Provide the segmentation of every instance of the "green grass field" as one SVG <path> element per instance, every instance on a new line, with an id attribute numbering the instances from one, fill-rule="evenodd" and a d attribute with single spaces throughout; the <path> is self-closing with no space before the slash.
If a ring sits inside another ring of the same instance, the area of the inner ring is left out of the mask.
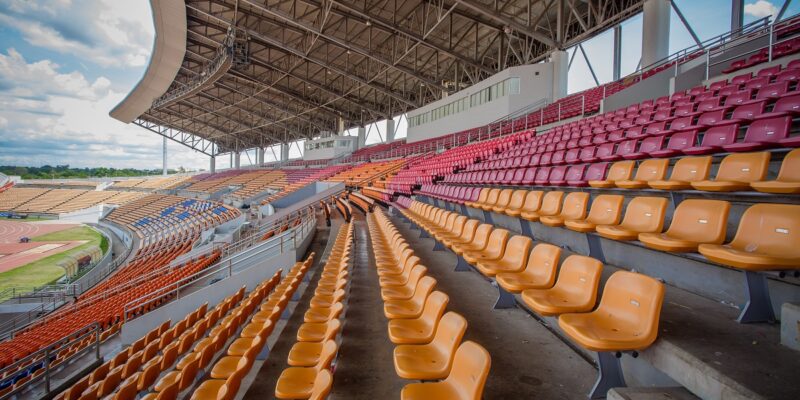
<path id="1" fill-rule="evenodd" d="M 88 240 L 88 242 L 65 252 L 49 256 L 6 272 L 0 273 L 0 292 L 11 287 L 15 287 L 29 290 L 33 288 L 55 282 L 64 275 L 64 269 L 56 266 L 62 259 L 92 246 L 99 246 L 104 254 L 108 248 L 108 243 L 105 237 L 93 229 L 87 226 L 80 226 L 31 238 L 35 242 Z M 6 299 L 0 297 L 0 302 Z"/>

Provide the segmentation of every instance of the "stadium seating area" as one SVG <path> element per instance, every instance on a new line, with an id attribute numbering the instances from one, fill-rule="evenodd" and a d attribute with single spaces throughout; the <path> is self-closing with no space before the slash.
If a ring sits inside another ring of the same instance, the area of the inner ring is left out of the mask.
<path id="1" fill-rule="evenodd" d="M 108 204 L 121 205 L 142 197 L 147 193 L 116 191 L 102 191 L 71 189 L 53 189 L 18 187 L 13 187 L 0 193 L 0 211 L 10 211 L 24 213 L 56 214 L 74 211 L 102 204 Z"/>

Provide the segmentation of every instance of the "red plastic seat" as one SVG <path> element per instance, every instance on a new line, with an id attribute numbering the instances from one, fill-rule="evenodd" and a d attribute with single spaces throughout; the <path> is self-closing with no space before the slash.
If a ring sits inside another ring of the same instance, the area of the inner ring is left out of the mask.
<path id="1" fill-rule="evenodd" d="M 724 150 L 734 152 L 742 152 L 753 151 L 763 149 L 770 147 L 777 146 L 779 141 L 787 138 L 792 121 L 791 116 L 784 116 L 765 119 L 760 119 L 755 121 L 748 127 L 744 138 L 742 142 L 725 145 L 722 146 Z"/>
<path id="2" fill-rule="evenodd" d="M 700 146 L 694 146 L 683 150 L 684 154 L 697 155 L 709 154 L 721 151 L 723 146 L 732 144 L 735 142 L 739 127 L 738 123 L 733 124 L 711 127 L 704 133 Z"/>
<path id="3" fill-rule="evenodd" d="M 623 158 L 627 160 L 635 160 L 647 158 L 652 157 L 652 152 L 658 151 L 663 147 L 664 141 L 665 136 L 654 136 L 643 139 L 639 146 L 638 152 L 635 152 L 623 155 Z"/>
<path id="4" fill-rule="evenodd" d="M 683 150 L 691 147 L 696 144 L 698 134 L 698 130 L 694 129 L 695 130 L 683 131 L 678 132 L 670 136 L 666 148 L 649 152 L 650 157 L 662 158 L 671 157 L 679 155 L 683 152 Z"/>

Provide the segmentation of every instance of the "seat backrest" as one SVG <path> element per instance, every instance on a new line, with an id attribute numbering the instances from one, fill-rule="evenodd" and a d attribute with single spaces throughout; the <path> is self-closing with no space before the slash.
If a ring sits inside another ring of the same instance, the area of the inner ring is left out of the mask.
<path id="1" fill-rule="evenodd" d="M 431 344 L 435 348 L 443 355 L 449 357 L 446 361 L 449 370 L 454 359 L 457 348 L 460 343 L 467 328 L 467 322 L 465 318 L 456 312 L 450 311 L 443 315 L 437 327 L 436 332 Z"/>
<path id="2" fill-rule="evenodd" d="M 767 118 L 757 120 L 751 123 L 747 130 L 744 138 L 744 142 L 776 142 L 787 137 L 792 123 L 792 116 L 783 116 L 781 117 Z"/>
<path id="3" fill-rule="evenodd" d="M 780 170 L 776 179 L 780 181 L 796 182 L 800 181 L 800 149 L 794 149 L 785 156 L 782 162 Z"/>
<path id="4" fill-rule="evenodd" d="M 480 192 L 480 193 L 476 202 L 483 203 L 487 198 L 489 194 L 489 192 L 493 189 L 487 188 L 483 188 Z"/>
<path id="5" fill-rule="evenodd" d="M 697 138 L 697 132 L 699 132 L 695 129 L 686 131 L 678 132 L 674 134 L 670 137 L 667 145 L 667 149 L 676 150 L 681 150 L 690 147 L 694 146 Z"/>
<path id="6" fill-rule="evenodd" d="M 491 358 L 489 353 L 484 348 L 472 341 L 464 341 L 456 351 L 451 371 L 449 375 L 444 382 L 459 394 L 459 399 L 481 400 L 486 380 L 488 376 L 491 365 Z"/>
<path id="7" fill-rule="evenodd" d="M 706 130 L 703 136 L 701 146 L 713 146 L 718 147 L 724 145 L 731 144 L 735 141 L 739 128 L 739 123 L 719 126 L 713 126 Z"/>
<path id="8" fill-rule="evenodd" d="M 504 254 L 505 248 L 509 238 L 509 231 L 502 229 L 494 229 L 489 236 L 487 243 L 483 251 L 484 255 L 493 259 L 501 258 Z"/>
<path id="9" fill-rule="evenodd" d="M 642 161 L 637 170 L 634 180 L 643 181 L 650 181 L 661 180 L 665 177 L 669 164 L 669 159 L 647 159 L 649 160 Z"/>
<path id="10" fill-rule="evenodd" d="M 676 208 L 667 234 L 672 237 L 699 243 L 721 244 L 724 240 L 727 226 L 727 219 L 730 208 L 730 203 L 722 200 L 688 199 L 681 202 Z"/>
<path id="11" fill-rule="evenodd" d="M 586 175 L 584 179 L 588 181 L 598 181 L 606 179 L 606 173 L 609 165 L 606 161 L 601 163 L 596 163 L 592 164 L 587 168 Z"/>
<path id="12" fill-rule="evenodd" d="M 515 270 L 523 270 L 526 266 L 527 259 L 532 247 L 532 241 L 529 237 L 522 235 L 514 235 L 506 242 L 503 260 L 507 264 L 515 266 Z"/>
<path id="13" fill-rule="evenodd" d="M 610 168 L 607 175 L 606 180 L 611 181 L 629 180 L 631 178 L 635 162 L 630 160 L 625 161 L 621 161 L 613 163 Z"/>
<path id="14" fill-rule="evenodd" d="M 597 225 L 614 225 L 618 224 L 622 213 L 621 212 L 624 200 L 624 196 L 620 195 L 610 195 L 604 194 L 596 197 L 593 201 L 587 219 L 588 221 Z"/>
<path id="15" fill-rule="evenodd" d="M 655 279 L 645 275 L 627 271 L 617 271 L 609 277 L 604 288 L 603 296 L 595 313 L 604 317 L 602 321 L 610 325 L 604 328 L 622 332 L 628 335 L 634 335 L 638 338 L 647 338 L 647 344 L 641 348 L 649 346 L 657 337 L 660 314 L 664 293 L 664 285 Z"/>
<path id="16" fill-rule="evenodd" d="M 755 152 L 753 153 L 736 153 L 726 156 L 721 163 L 715 179 L 719 181 L 750 182 L 763 181 L 767 174 L 770 157 L 770 152 Z"/>
<path id="17" fill-rule="evenodd" d="M 446 307 L 449 302 L 449 296 L 440 291 L 433 291 L 426 300 L 422 315 L 422 319 L 429 321 L 436 321 L 440 320 L 445 311 Z"/>
<path id="18" fill-rule="evenodd" d="M 565 197 L 560 215 L 565 219 L 570 220 L 584 219 L 586 216 L 587 208 L 590 196 L 588 192 L 571 192 Z"/>
<path id="19" fill-rule="evenodd" d="M 474 219 L 468 219 L 465 224 L 459 237 L 459 241 L 464 241 L 462 242 L 468 243 L 472 241 L 476 232 L 477 228 L 481 222 Z"/>
<path id="20" fill-rule="evenodd" d="M 496 189 L 491 189 L 486 199 L 485 204 L 492 205 L 496 204 L 498 198 L 501 190 L 494 188 Z"/>
<path id="21" fill-rule="evenodd" d="M 522 210 L 530 212 L 537 211 L 541 208 L 543 196 L 543 191 L 528 191 L 528 192 L 525 198 L 525 202 Z"/>
<path id="22" fill-rule="evenodd" d="M 517 210 L 521 209 L 523 207 L 528 190 L 521 189 L 520 190 L 516 190 L 512 193 L 511 197 L 507 206 L 508 209 Z"/>
<path id="23" fill-rule="evenodd" d="M 496 202 L 497 207 L 506 207 L 510 201 L 511 200 L 511 196 L 514 191 L 513 189 L 503 189 L 500 193 Z"/>
<path id="24" fill-rule="evenodd" d="M 318 371 L 329 368 L 332 362 L 335 357 L 338 350 L 338 346 L 334 340 L 327 340 L 323 345 L 320 355 L 318 359 L 318 362 L 314 368 Z"/>
<path id="25" fill-rule="evenodd" d="M 670 177 L 670 180 L 684 182 L 695 182 L 704 180 L 708 178 L 710 172 L 712 160 L 712 156 L 702 156 L 700 157 L 685 157 L 678 160 L 673 167 Z"/>
<path id="26" fill-rule="evenodd" d="M 729 246 L 738 250 L 789 257 L 800 258 L 800 235 L 796 234 L 800 231 L 800 205 L 774 204 L 762 203 L 750 206 L 743 214 L 740 220 L 736 234 Z"/>
<path id="27" fill-rule="evenodd" d="M 307 400 L 322 400 L 326 399 L 332 388 L 332 375 L 329 370 L 325 369 L 318 372 L 313 384 L 312 389 L 310 396 Z"/>
<path id="28" fill-rule="evenodd" d="M 561 208 L 562 204 L 562 200 L 564 196 L 564 192 L 558 191 L 552 191 L 546 193 L 543 198 L 541 206 L 539 210 L 539 214 L 547 216 L 556 215 L 560 213 Z"/>
<path id="29" fill-rule="evenodd" d="M 454 221 L 454 222 L 449 232 L 457 236 L 461 235 L 462 232 L 465 224 L 466 223 L 468 218 L 467 217 L 463 215 L 459 215 Z"/>
<path id="30" fill-rule="evenodd" d="M 596 299 L 603 268 L 603 263 L 594 258 L 580 255 L 570 255 L 562 262 L 556 283 L 555 281 L 554 289 L 577 295 L 575 298 L 579 304 L 589 304 L 594 305 Z"/>
<path id="31" fill-rule="evenodd" d="M 541 243 L 536 245 L 530 253 L 528 257 L 525 273 L 531 276 L 533 281 L 545 287 L 551 287 L 555 280 L 558 263 L 560 259 L 562 251 L 560 247 L 551 244 Z"/>
<path id="32" fill-rule="evenodd" d="M 668 201 L 666 198 L 656 197 L 636 197 L 630 201 L 627 207 L 621 226 L 628 229 L 641 233 L 650 232 L 661 232 L 664 224 L 664 217 Z"/>

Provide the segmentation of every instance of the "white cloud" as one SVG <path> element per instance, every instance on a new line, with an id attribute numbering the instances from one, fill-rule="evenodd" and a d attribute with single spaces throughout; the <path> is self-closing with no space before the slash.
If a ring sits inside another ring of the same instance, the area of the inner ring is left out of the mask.
<path id="1" fill-rule="evenodd" d="M 153 29 L 148 6 L 142 2 L 110 0 L 40 0 L 36 1 L 24 0 L 9 0 L 0 3 L 0 24 L 18 30 L 26 41 L 32 45 L 63 54 L 75 55 L 103 67 L 117 66 L 138 67 L 145 65 L 152 46 Z"/>
<path id="2" fill-rule="evenodd" d="M 67 164 L 78 167 L 92 167 L 103 166 L 112 167 L 159 168 L 161 163 L 161 138 L 156 135 L 137 126 L 124 124 L 109 117 L 107 112 L 127 94 L 112 90 L 110 80 L 102 76 L 90 81 L 78 71 L 62 72 L 59 65 L 48 59 L 29 63 L 21 54 L 13 49 L 8 49 L 6 54 L 0 54 L 0 165 L 22 165 Z M 207 158 L 180 145 L 172 143 L 169 147 L 171 167 L 208 168 Z"/>
<path id="3" fill-rule="evenodd" d="M 766 0 L 758 0 L 754 3 L 745 4 L 744 9 L 745 14 L 750 15 L 756 18 L 761 18 L 769 16 L 776 17 L 779 11 L 777 7 L 770 2 Z"/>

